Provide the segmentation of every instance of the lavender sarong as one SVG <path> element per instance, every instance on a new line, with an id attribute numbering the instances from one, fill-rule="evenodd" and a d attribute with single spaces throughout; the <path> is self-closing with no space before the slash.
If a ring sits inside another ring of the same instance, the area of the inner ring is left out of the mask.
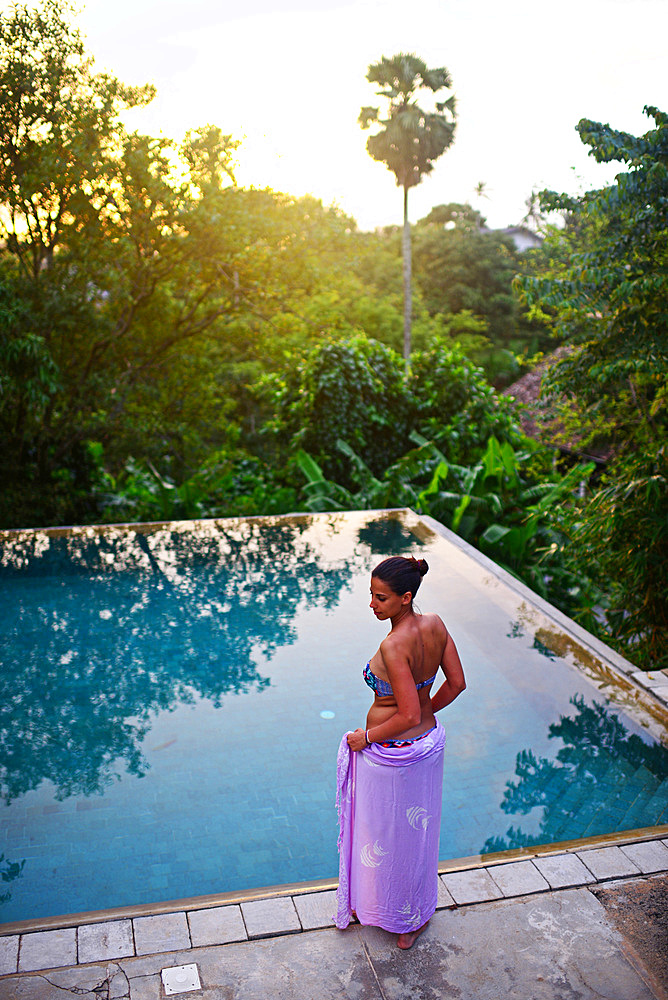
<path id="1" fill-rule="evenodd" d="M 356 753 L 351 752 L 344 735 L 339 749 L 337 764 L 337 805 L 339 813 L 339 883 L 335 924 L 342 930 L 349 924 L 354 909 L 361 924 L 375 925 L 399 935 L 419 928 L 434 914 L 437 901 L 437 876 L 445 732 L 438 721 L 435 730 L 426 737 L 407 747 L 386 748 L 376 744 Z"/>

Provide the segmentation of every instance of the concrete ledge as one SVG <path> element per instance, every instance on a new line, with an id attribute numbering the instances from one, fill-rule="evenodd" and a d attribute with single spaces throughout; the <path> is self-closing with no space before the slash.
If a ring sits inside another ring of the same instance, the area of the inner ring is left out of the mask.
<path id="1" fill-rule="evenodd" d="M 668 849 L 662 841 L 654 841 L 625 845 L 620 848 L 625 855 L 636 865 L 643 874 L 660 872 L 668 869 Z"/>
<path id="2" fill-rule="evenodd" d="M 559 889 L 588 884 L 597 881 L 577 855 L 571 854 L 566 854 L 549 857 L 536 858 L 533 863 L 547 881 L 552 889 Z"/>
<path id="3" fill-rule="evenodd" d="M 133 921 L 135 938 L 136 954 L 141 955 L 177 951 L 190 948 L 191 944 L 186 913 L 173 913 L 153 916 L 139 917 Z"/>
<path id="4" fill-rule="evenodd" d="M 36 971 L 50 968 L 65 967 L 77 964 L 78 959 L 77 955 L 76 928 L 65 928 L 57 930 L 41 932 L 33 934 L 21 936 L 18 964 L 18 971 Z"/>
<path id="5" fill-rule="evenodd" d="M 441 880 L 457 905 L 461 905 L 503 898 L 503 892 L 486 869 L 474 869 L 469 871 L 455 872 L 441 876 Z"/>
<path id="6" fill-rule="evenodd" d="M 303 930 L 312 930 L 332 926 L 332 916 L 336 910 L 336 891 L 329 891 L 293 897 L 293 901 Z"/>
<path id="7" fill-rule="evenodd" d="M 18 967 L 18 957 L 19 943 L 20 939 L 19 935 L 13 935 L 4 938 L 0 938 L 0 975 L 16 972 Z"/>
<path id="8" fill-rule="evenodd" d="M 128 919 L 84 926 L 77 929 L 79 964 L 101 962 L 119 958 L 133 956 L 135 952 L 134 946 L 132 922 Z"/>

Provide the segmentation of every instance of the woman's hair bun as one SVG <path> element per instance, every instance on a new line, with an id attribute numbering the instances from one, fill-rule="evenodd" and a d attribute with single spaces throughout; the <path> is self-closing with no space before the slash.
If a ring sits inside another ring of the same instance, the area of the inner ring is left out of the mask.
<path id="1" fill-rule="evenodd" d="M 413 557 L 396 556 L 387 558 L 377 565 L 372 572 L 372 578 L 376 577 L 389 585 L 394 593 L 401 596 L 408 592 L 414 597 L 420 585 L 422 577 L 427 573 L 429 567 L 426 560 Z"/>

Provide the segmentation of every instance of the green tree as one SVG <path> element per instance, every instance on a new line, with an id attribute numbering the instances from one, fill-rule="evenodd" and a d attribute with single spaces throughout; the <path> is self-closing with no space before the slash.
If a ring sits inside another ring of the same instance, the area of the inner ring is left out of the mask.
<path id="1" fill-rule="evenodd" d="M 496 394 L 479 369 L 452 347 L 436 338 L 426 350 L 413 352 L 411 376 L 407 377 L 399 354 L 360 333 L 348 338 L 327 339 L 313 346 L 301 361 L 266 377 L 260 389 L 266 409 L 272 414 L 264 429 L 284 462 L 300 448 L 309 453 L 323 470 L 323 476 L 349 489 L 354 482 L 349 454 L 342 454 L 336 442 L 340 441 L 354 450 L 375 476 L 381 474 L 413 447 L 410 436 L 415 430 L 435 440 L 453 462 L 475 462 L 484 450 L 489 436 L 494 433 L 501 441 L 514 440 L 518 433 L 512 402 Z"/>
<path id="2" fill-rule="evenodd" d="M 530 305 L 555 311 L 557 327 L 572 347 L 565 359 L 551 369 L 548 390 L 576 398 L 583 419 L 605 427 L 614 455 L 599 490 L 582 512 L 575 539 L 586 544 L 587 558 L 605 577 L 611 601 L 603 636 L 647 669 L 666 663 L 668 632 L 668 474 L 665 444 L 668 424 L 668 116 L 654 107 L 644 108 L 656 127 L 639 137 L 584 119 L 578 125 L 579 134 L 597 162 L 620 162 L 623 166 L 614 183 L 577 199 L 545 191 L 541 197 L 544 209 L 566 211 L 572 223 L 565 237 L 572 252 L 546 275 L 524 277 L 519 285 Z"/>
<path id="3" fill-rule="evenodd" d="M 412 294 L 410 225 L 408 219 L 408 191 L 432 171 L 434 162 L 453 143 L 456 118 L 454 94 L 436 103 L 433 111 L 424 110 L 418 103 L 428 90 L 433 96 L 452 87 L 450 75 L 444 67 L 430 70 L 423 61 L 413 54 L 401 53 L 391 58 L 383 57 L 380 62 L 370 65 L 366 79 L 379 87 L 377 94 L 386 101 L 385 117 L 381 117 L 380 108 L 367 106 L 361 109 L 358 121 L 364 130 L 375 124 L 381 127 L 367 140 L 367 149 L 372 158 L 385 164 L 395 174 L 397 185 L 403 188 L 404 198 L 403 228 L 404 296 L 404 359 L 409 360 L 411 348 Z"/>
<path id="4" fill-rule="evenodd" d="M 522 306 L 513 290 L 514 277 L 524 268 L 523 254 L 518 252 L 509 236 L 485 228 L 485 219 L 468 204 L 451 203 L 437 206 L 423 219 L 419 220 L 414 230 L 414 273 L 424 304 L 431 315 L 443 314 L 448 318 L 466 310 L 483 321 L 488 340 L 486 352 L 479 351 L 473 359 L 484 366 L 488 378 L 497 385 L 506 383 L 519 370 L 515 355 L 552 347 L 549 326 L 529 317 L 527 308 Z"/>
<path id="5" fill-rule="evenodd" d="M 384 345 L 360 333 L 345 339 L 328 339 L 314 346 L 299 363 L 266 378 L 261 387 L 261 393 L 272 416 L 266 427 L 284 460 L 299 448 L 305 449 L 323 467 L 328 478 L 350 485 L 349 463 L 336 448 L 339 438 L 361 453 L 374 471 L 380 472 L 410 446 L 407 440 L 414 408 L 399 355 Z"/>

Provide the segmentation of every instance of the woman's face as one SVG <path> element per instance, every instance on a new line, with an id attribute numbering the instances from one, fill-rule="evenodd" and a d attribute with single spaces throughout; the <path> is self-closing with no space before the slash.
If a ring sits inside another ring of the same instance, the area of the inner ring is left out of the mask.
<path id="1" fill-rule="evenodd" d="M 386 620 L 395 617 L 411 600 L 410 592 L 401 596 L 396 594 L 388 584 L 374 576 L 371 580 L 370 590 L 371 594 L 370 607 L 379 620 Z"/>

